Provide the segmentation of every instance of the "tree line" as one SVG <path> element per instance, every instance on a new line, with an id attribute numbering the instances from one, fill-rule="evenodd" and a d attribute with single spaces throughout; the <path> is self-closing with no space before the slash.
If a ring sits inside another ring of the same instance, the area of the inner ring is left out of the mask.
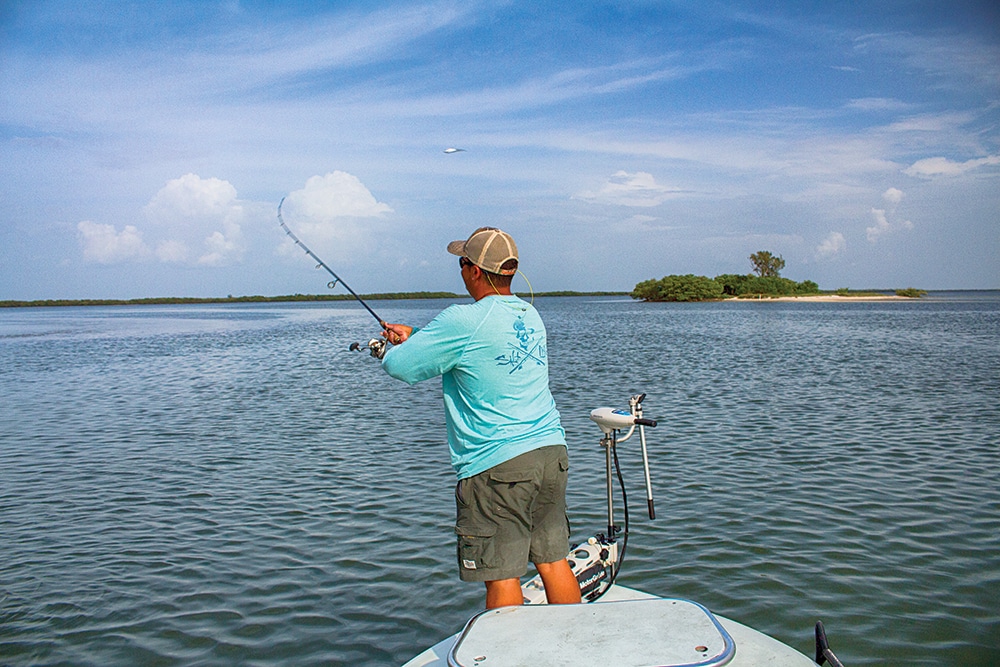
<path id="1" fill-rule="evenodd" d="M 23 300 L 0 300 L 0 308 L 32 307 L 92 306 L 180 305 L 216 304 L 235 303 L 270 303 L 293 302 L 334 301 L 352 301 L 355 297 L 345 294 L 295 294 L 280 296 L 264 296 L 258 295 L 246 296 L 208 297 L 158 297 L 127 299 L 73 299 Z M 416 292 L 388 293 L 371 293 L 359 295 L 366 300 L 452 299 L 456 300 L 467 299 L 469 295 L 450 292 Z M 564 290 L 534 293 L 534 297 L 587 296 L 621 296 L 627 293 L 619 291 L 588 291 L 584 292 Z"/>

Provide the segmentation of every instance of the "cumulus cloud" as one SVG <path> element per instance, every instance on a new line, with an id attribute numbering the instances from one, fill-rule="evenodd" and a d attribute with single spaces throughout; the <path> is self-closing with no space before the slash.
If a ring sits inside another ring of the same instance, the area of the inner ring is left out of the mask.
<path id="1" fill-rule="evenodd" d="M 617 172 L 612 176 L 596 191 L 584 191 L 576 195 L 575 198 L 596 203 L 609 204 L 634 207 L 654 207 L 673 197 L 677 196 L 681 191 L 657 183 L 652 174 L 645 172 L 629 173 L 623 170 Z"/>
<path id="2" fill-rule="evenodd" d="M 289 193 L 282 206 L 284 219 L 307 244 L 316 244 L 331 251 L 341 258 L 346 258 L 370 246 L 373 235 L 372 223 L 394 210 L 388 205 L 379 201 L 356 176 L 342 171 L 335 171 L 322 176 L 314 176 L 308 179 L 302 189 Z M 289 239 L 282 247 L 283 251 L 290 252 L 292 247 Z"/>
<path id="3" fill-rule="evenodd" d="M 287 199 L 289 204 L 296 206 L 300 213 L 316 221 L 327 222 L 344 217 L 375 217 L 392 212 L 391 207 L 378 201 L 356 176 L 342 171 L 335 171 L 324 176 L 314 176 L 308 179 L 303 189 L 291 193 Z"/>
<path id="4" fill-rule="evenodd" d="M 844 235 L 838 232 L 830 232 L 827 236 L 816 249 L 816 254 L 819 259 L 829 259 L 838 255 L 846 249 L 846 241 Z"/>
<path id="5" fill-rule="evenodd" d="M 168 237 L 159 243 L 155 254 L 163 262 L 184 262 L 207 266 L 221 266 L 240 260 L 245 249 L 242 228 L 245 212 L 243 204 L 238 200 L 236 188 L 228 182 L 217 178 L 203 178 L 191 173 L 170 181 L 151 199 L 144 209 L 147 218 Z"/>
<path id="6" fill-rule="evenodd" d="M 233 206 L 237 195 L 235 187 L 228 182 L 217 178 L 203 179 L 194 173 L 190 173 L 170 181 L 154 196 L 145 208 L 150 218 L 162 222 L 172 223 L 179 219 L 195 220 L 202 217 L 226 215 Z"/>
<path id="7" fill-rule="evenodd" d="M 903 192 L 895 188 L 889 188 L 882 194 L 882 198 L 888 205 L 886 209 L 872 208 L 870 212 L 874 220 L 874 225 L 866 228 L 866 235 L 869 242 L 874 243 L 882 236 L 898 230 L 908 230 L 913 228 L 912 222 L 908 220 L 898 221 L 890 221 L 890 217 L 895 220 L 896 207 L 902 200 L 904 196 Z"/>
<path id="8" fill-rule="evenodd" d="M 83 221 L 77 225 L 78 237 L 84 260 L 106 264 L 155 258 L 163 262 L 208 266 L 222 266 L 240 260 L 245 249 L 241 225 L 245 216 L 244 205 L 238 200 L 236 190 L 229 182 L 214 178 L 203 179 L 193 173 L 170 181 L 155 194 L 143 210 L 147 222 L 142 231 L 135 225 L 128 225 L 120 232 L 112 225 Z M 143 234 L 160 238 L 146 243 Z"/>
<path id="9" fill-rule="evenodd" d="M 891 229 L 891 227 L 887 220 L 885 210 L 881 209 L 872 208 L 871 213 L 875 221 L 874 225 L 866 228 L 866 235 L 869 242 L 874 243 L 881 236 L 888 233 Z"/>
<path id="10" fill-rule="evenodd" d="M 884 192 L 882 196 L 885 201 L 893 205 L 899 204 L 902 200 L 903 196 L 903 192 L 895 188 L 889 188 Z"/>
<path id="11" fill-rule="evenodd" d="M 956 162 L 944 157 L 925 158 L 917 161 L 904 171 L 907 175 L 925 178 L 932 178 L 938 176 L 957 176 L 980 167 L 1000 164 L 1000 156 L 990 156 L 982 158 L 969 160 L 964 162 Z"/>
<path id="12" fill-rule="evenodd" d="M 155 251 L 156 257 L 164 262 L 183 262 L 189 254 L 189 250 L 184 243 L 176 240 L 167 240 L 159 242 Z"/>
<path id="13" fill-rule="evenodd" d="M 77 226 L 78 238 L 82 251 L 84 260 L 104 264 L 111 264 L 133 260 L 141 260 L 149 255 L 149 250 L 143 241 L 141 233 L 135 226 L 127 225 L 119 233 L 113 225 L 95 223 L 91 221 L 81 221 Z"/>

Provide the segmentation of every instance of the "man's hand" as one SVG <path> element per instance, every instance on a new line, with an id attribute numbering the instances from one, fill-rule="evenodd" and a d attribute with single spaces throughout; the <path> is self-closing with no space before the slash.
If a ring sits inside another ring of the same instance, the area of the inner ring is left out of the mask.
<path id="1" fill-rule="evenodd" d="M 409 326 L 401 324 L 395 324 L 385 323 L 385 329 L 381 335 L 390 343 L 394 345 L 398 345 L 406 341 L 412 332 L 413 328 Z"/>

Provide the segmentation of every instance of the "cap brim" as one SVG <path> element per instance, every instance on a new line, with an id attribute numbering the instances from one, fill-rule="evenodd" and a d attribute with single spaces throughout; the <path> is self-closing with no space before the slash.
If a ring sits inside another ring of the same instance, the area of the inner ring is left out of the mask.
<path id="1" fill-rule="evenodd" d="M 459 256 L 466 256 L 466 240 L 457 240 L 449 243 L 447 247 L 447 251 L 452 254 Z"/>

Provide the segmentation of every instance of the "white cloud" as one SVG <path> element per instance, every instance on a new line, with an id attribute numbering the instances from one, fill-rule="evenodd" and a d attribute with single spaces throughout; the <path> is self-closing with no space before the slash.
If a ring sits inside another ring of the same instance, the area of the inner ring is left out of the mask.
<path id="1" fill-rule="evenodd" d="M 816 249 L 817 256 L 821 259 L 828 259 L 837 256 L 846 249 L 846 241 L 844 235 L 838 232 L 831 232 Z"/>
<path id="2" fill-rule="evenodd" d="M 990 156 L 983 158 L 975 159 L 964 162 L 956 162 L 944 157 L 936 157 L 919 160 L 904 171 L 907 175 L 926 178 L 938 176 L 956 176 L 978 168 L 984 166 L 1000 164 L 1000 156 Z"/>
<path id="3" fill-rule="evenodd" d="M 186 245 L 182 242 L 174 240 L 161 241 L 156 247 L 155 254 L 157 258 L 164 262 L 182 262 L 186 260 L 189 254 L 189 250 Z"/>
<path id="4" fill-rule="evenodd" d="M 163 262 L 190 262 L 206 266 L 222 266 L 241 259 L 245 249 L 241 225 L 245 217 L 244 205 L 238 200 L 236 188 L 228 182 L 217 178 L 202 178 L 195 174 L 190 173 L 169 181 L 151 200 L 144 209 L 148 219 L 163 230 L 168 238 L 158 244 L 156 254 Z"/>
<path id="5" fill-rule="evenodd" d="M 335 171 L 322 176 L 312 176 L 306 182 L 305 187 L 289 194 L 283 203 L 283 217 L 297 235 L 314 250 L 313 244 L 340 259 L 346 259 L 359 254 L 370 248 L 376 231 L 372 223 L 394 210 L 388 205 L 379 201 L 356 176 L 342 171 Z M 283 252 L 288 253 L 292 251 L 290 238 L 282 247 Z"/>
<path id="6" fill-rule="evenodd" d="M 228 238 L 220 232 L 216 231 L 211 234 L 205 241 L 205 245 L 209 252 L 199 257 L 198 263 L 207 266 L 221 266 L 226 264 L 227 258 L 239 253 L 238 241 L 233 238 L 239 238 L 231 233 Z"/>
<path id="7" fill-rule="evenodd" d="M 170 181 L 153 197 L 145 209 L 151 220 L 171 225 L 186 222 L 191 222 L 208 217 L 222 217 L 228 215 L 235 204 L 237 195 L 235 187 L 228 182 L 215 178 L 202 179 L 197 174 L 190 173 Z"/>
<path id="8" fill-rule="evenodd" d="M 379 202 L 357 177 L 343 171 L 335 171 L 324 176 L 314 176 L 308 179 L 303 189 L 291 193 L 287 198 L 288 204 L 293 205 L 299 214 L 309 217 L 315 222 L 328 223 L 336 219 L 346 217 L 377 217 L 392 212 L 392 208 L 385 204 Z"/>
<path id="9" fill-rule="evenodd" d="M 891 187 L 882 193 L 882 199 L 887 203 L 887 208 L 881 209 L 872 207 L 871 212 L 875 224 L 866 228 L 866 235 L 869 242 L 874 243 L 882 236 L 900 230 L 908 230 L 913 228 L 912 222 L 908 220 L 896 222 L 896 209 L 898 205 L 904 198 L 904 193 L 897 188 Z"/>
<path id="10" fill-rule="evenodd" d="M 149 250 L 143 241 L 141 233 L 135 226 L 127 225 L 121 232 L 117 232 L 113 225 L 96 223 L 89 221 L 81 221 L 77 226 L 78 238 L 85 260 L 104 264 L 113 264 L 131 260 L 139 260 L 148 256 Z"/>
<path id="11" fill-rule="evenodd" d="M 134 225 L 126 225 L 120 233 L 113 225 L 82 221 L 77 225 L 78 239 L 85 261 L 109 264 L 154 257 L 165 263 L 186 263 L 205 266 L 222 266 L 241 259 L 244 249 L 241 223 L 244 217 L 244 207 L 237 198 L 235 188 L 228 182 L 215 178 L 203 179 L 194 174 L 188 174 L 167 183 L 143 209 L 148 221 L 146 232 L 155 232 L 163 238 L 155 242 L 155 250 L 151 250 L 144 240 L 142 231 Z"/>
<path id="12" fill-rule="evenodd" d="M 885 210 L 881 209 L 872 208 L 871 213 L 875 221 L 874 225 L 866 228 L 866 235 L 869 242 L 874 243 L 881 237 L 885 235 L 900 229 L 909 230 L 913 228 L 912 222 L 907 220 L 897 223 L 890 223 Z"/>
<path id="13" fill-rule="evenodd" d="M 895 188 L 889 188 L 884 192 L 882 196 L 885 201 L 893 205 L 896 205 L 900 203 L 903 197 L 903 192 Z"/>
<path id="14" fill-rule="evenodd" d="M 961 128 L 974 122 L 975 115 L 965 112 L 952 112 L 948 113 L 925 114 L 903 118 L 889 124 L 886 129 L 893 133 L 933 133 L 956 132 Z"/>
<path id="15" fill-rule="evenodd" d="M 921 35 L 903 31 L 897 32 L 864 35 L 855 40 L 856 47 L 860 52 L 873 54 L 882 53 L 900 55 L 907 66 L 928 75 L 930 83 L 940 90 L 949 90 L 973 87 L 987 92 L 996 91 L 1000 75 L 1000 50 L 994 41 L 977 38 L 972 32 L 964 31 L 947 34 L 952 31 L 941 30 Z M 988 22 L 993 18 L 984 16 L 983 21 Z"/>
<path id="16" fill-rule="evenodd" d="M 866 228 L 866 235 L 868 240 L 873 243 L 881 236 L 889 232 L 891 227 L 886 218 L 885 210 L 872 208 L 871 213 L 875 220 L 874 226 Z"/>
<path id="17" fill-rule="evenodd" d="M 634 207 L 652 207 L 660 205 L 665 201 L 678 195 L 682 191 L 656 183 L 655 179 L 650 173 L 644 172 L 629 173 L 623 170 L 616 173 L 596 191 L 584 191 L 577 194 L 575 198 L 595 203 L 609 204 Z"/>
<path id="18" fill-rule="evenodd" d="M 908 109 L 910 105 L 897 99 L 889 98 L 880 98 L 873 97 L 869 98 L 861 98 L 853 99 L 845 105 L 845 108 L 863 111 L 896 111 Z"/>

